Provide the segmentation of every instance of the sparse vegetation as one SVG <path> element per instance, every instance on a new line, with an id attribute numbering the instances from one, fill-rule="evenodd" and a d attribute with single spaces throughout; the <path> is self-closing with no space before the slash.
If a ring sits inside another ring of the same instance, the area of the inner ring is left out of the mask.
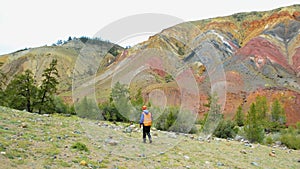
<path id="1" fill-rule="evenodd" d="M 74 143 L 71 147 L 72 148 L 80 151 L 84 151 L 89 152 L 89 151 L 86 145 L 80 142 L 78 142 Z"/>

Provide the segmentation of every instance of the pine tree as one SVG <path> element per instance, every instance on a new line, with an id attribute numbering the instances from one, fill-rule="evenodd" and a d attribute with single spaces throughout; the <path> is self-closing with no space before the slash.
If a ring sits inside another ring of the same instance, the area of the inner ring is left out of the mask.
<path id="1" fill-rule="evenodd" d="M 271 119 L 273 122 L 277 122 L 281 124 L 285 124 L 286 120 L 285 113 L 283 108 L 278 99 L 277 99 L 273 102 L 272 106 L 271 115 Z"/>
<path id="2" fill-rule="evenodd" d="M 263 120 L 262 121 L 266 120 L 268 109 L 267 100 L 265 96 L 260 96 L 256 97 L 256 111 L 259 119 Z"/>
<path id="3" fill-rule="evenodd" d="M 221 114 L 221 107 L 218 103 L 218 98 L 216 93 L 215 93 L 210 97 L 209 98 L 209 103 L 205 106 L 210 106 L 209 114 L 207 115 L 205 123 L 203 129 L 203 133 L 206 138 L 209 138 L 213 133 L 219 124 L 219 123 L 223 118 L 223 114 Z"/>
<path id="4" fill-rule="evenodd" d="M 5 91 L 6 105 L 12 108 L 21 109 L 19 110 L 25 109 L 29 112 L 32 112 L 35 106 L 35 97 L 36 99 L 38 89 L 35 85 L 35 82 L 31 71 L 30 70 L 26 70 L 24 74 L 18 75 L 13 79 L 7 87 Z"/>
<path id="5" fill-rule="evenodd" d="M 235 118 L 235 121 L 238 126 L 244 126 L 244 115 L 242 111 L 242 106 L 240 105 L 237 110 Z"/>
<path id="6" fill-rule="evenodd" d="M 259 142 L 259 143 L 263 140 L 264 136 L 263 129 L 262 125 L 260 121 L 260 116 L 257 112 L 257 109 L 255 103 L 252 103 L 250 107 L 250 109 L 248 113 L 245 127 L 244 127 L 247 139 L 252 142 Z"/>
<path id="7" fill-rule="evenodd" d="M 57 68 L 56 67 L 57 63 L 57 59 L 53 59 L 51 63 L 49 68 L 45 69 L 42 75 L 43 78 L 42 83 L 40 87 L 39 94 L 39 114 L 43 112 L 41 111 L 49 112 L 54 107 L 53 102 L 53 96 L 56 92 L 57 90 L 58 80 L 57 78 L 59 77 Z"/>

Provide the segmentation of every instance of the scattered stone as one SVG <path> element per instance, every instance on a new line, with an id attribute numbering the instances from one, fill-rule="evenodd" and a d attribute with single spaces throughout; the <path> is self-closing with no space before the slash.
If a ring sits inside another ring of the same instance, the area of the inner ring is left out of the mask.
<path id="1" fill-rule="evenodd" d="M 147 156 L 144 154 L 140 154 L 139 157 L 141 157 L 145 158 Z"/>
<path id="2" fill-rule="evenodd" d="M 275 145 L 280 146 L 282 144 L 281 141 L 275 141 Z"/>
<path id="3" fill-rule="evenodd" d="M 204 141 L 204 138 L 200 137 L 198 137 L 198 141 Z"/>
<path id="4" fill-rule="evenodd" d="M 298 163 L 300 163 L 300 159 L 299 158 Z"/>
<path id="5" fill-rule="evenodd" d="M 192 168 L 190 166 L 186 166 L 186 168 L 189 168 L 187 169 Z"/>
<path id="6" fill-rule="evenodd" d="M 209 161 L 205 161 L 205 164 L 208 165 L 211 163 Z"/>
<path id="7" fill-rule="evenodd" d="M 104 161 L 101 159 L 96 162 L 101 163 Z"/>
<path id="8" fill-rule="evenodd" d="M 4 130 L 9 130 L 9 128 L 8 127 L 4 127 Z"/>
<path id="9" fill-rule="evenodd" d="M 2 155 L 6 155 L 6 152 L 1 152 L 0 154 Z"/>
<path id="10" fill-rule="evenodd" d="M 273 153 L 271 152 L 270 151 L 269 156 L 274 157 L 275 157 L 277 156 Z"/>
<path id="11" fill-rule="evenodd" d="M 248 147 L 252 147 L 253 145 L 249 143 L 245 143 L 244 146 Z"/>
<path id="12" fill-rule="evenodd" d="M 189 156 L 185 155 L 184 154 L 184 158 L 187 160 L 191 159 L 190 158 Z"/>
<path id="13" fill-rule="evenodd" d="M 258 166 L 259 166 L 258 163 L 255 162 L 251 162 L 251 165 Z"/>
<path id="14" fill-rule="evenodd" d="M 247 154 L 246 150 L 241 150 L 240 153 L 245 154 Z"/>
<path id="15" fill-rule="evenodd" d="M 21 128 L 27 128 L 28 127 L 26 123 L 21 123 Z"/>
<path id="16" fill-rule="evenodd" d="M 81 134 L 81 132 L 76 130 L 72 133 L 77 134 Z"/>
<path id="17" fill-rule="evenodd" d="M 160 152 L 160 155 L 166 154 L 164 152 Z"/>
<path id="18" fill-rule="evenodd" d="M 168 136 L 170 138 L 176 139 L 177 137 L 178 136 L 174 133 L 169 133 Z"/>
<path id="19" fill-rule="evenodd" d="M 109 138 L 105 140 L 105 143 L 111 145 L 111 146 L 115 146 L 119 143 L 117 141 L 112 139 L 114 137 L 110 136 L 109 137 Z"/>
<path id="20" fill-rule="evenodd" d="M 87 166 L 88 165 L 86 161 L 84 160 L 83 159 L 80 163 L 81 166 Z"/>
<path id="21" fill-rule="evenodd" d="M 243 137 L 239 135 L 236 135 L 234 139 L 234 140 L 238 141 L 242 141 L 243 139 Z"/>
<path id="22" fill-rule="evenodd" d="M 276 154 L 275 151 L 275 150 L 270 151 L 274 154 Z"/>
<path id="23" fill-rule="evenodd" d="M 193 134 L 192 136 L 191 134 L 190 139 L 192 139 L 193 141 L 194 137 Z"/>
<path id="24" fill-rule="evenodd" d="M 43 114 L 43 116 L 47 117 L 51 117 L 50 116 L 49 114 Z"/>
<path id="25" fill-rule="evenodd" d="M 130 127 L 126 127 L 128 128 L 124 128 L 126 129 L 122 132 L 127 133 L 131 133 L 132 132 L 132 128 Z"/>
<path id="26" fill-rule="evenodd" d="M 217 162 L 217 166 L 224 166 L 224 164 L 220 162 Z"/>

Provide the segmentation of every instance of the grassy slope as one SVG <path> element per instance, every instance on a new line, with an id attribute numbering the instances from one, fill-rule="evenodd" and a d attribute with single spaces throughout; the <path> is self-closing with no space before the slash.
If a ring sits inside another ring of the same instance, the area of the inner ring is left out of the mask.
<path id="1" fill-rule="evenodd" d="M 246 146 L 242 143 L 234 141 L 219 140 L 213 140 L 210 142 L 202 142 L 189 138 L 193 135 L 178 135 L 176 139 L 170 137 L 170 133 L 158 131 L 151 131 L 154 136 L 154 144 L 145 144 L 141 143 L 141 132 L 133 132 L 132 134 L 124 133 L 122 128 L 128 124 L 121 124 L 113 125 L 107 122 L 101 122 L 99 127 L 98 122 L 78 118 L 74 116 L 70 117 L 66 117 L 58 115 L 52 115 L 48 117 L 41 115 L 18 111 L 0 107 L 0 168 L 87 168 L 78 164 L 83 160 L 87 161 L 88 165 L 95 168 L 189 168 L 292 168 L 300 168 L 300 163 L 297 162 L 300 154 L 300 151 L 283 150 L 282 148 L 273 148 L 256 144 L 251 148 Z M 70 147 L 77 142 L 81 142 L 87 146 L 89 152 L 79 151 Z M 119 143 L 114 146 L 107 144 L 110 137 Z M 276 153 L 276 157 L 271 157 L 268 155 L 273 149 Z M 252 165 L 251 162 L 256 162 L 259 166 Z M 239 153 L 243 149 L 247 154 Z"/>

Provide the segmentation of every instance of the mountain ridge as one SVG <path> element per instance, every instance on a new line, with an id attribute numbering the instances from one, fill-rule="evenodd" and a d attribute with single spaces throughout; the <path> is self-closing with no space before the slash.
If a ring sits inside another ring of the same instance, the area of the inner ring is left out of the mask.
<path id="1" fill-rule="evenodd" d="M 207 110 L 203 105 L 207 103 L 207 99 L 211 93 L 213 85 L 225 81 L 226 93 L 231 100 L 226 100 L 224 114 L 231 118 L 238 105 L 242 105 L 246 111 L 248 106 L 244 101 L 258 91 L 264 90 L 275 94 L 287 90 L 289 95 L 294 98 L 294 102 L 283 102 L 288 117 L 296 117 L 287 119 L 287 124 L 293 124 L 300 119 L 296 104 L 300 99 L 299 93 L 300 89 L 300 37 L 299 33 L 300 27 L 300 6 L 299 4 L 267 11 L 257 12 L 239 13 L 228 16 L 213 18 L 197 21 L 185 22 L 163 30 L 147 40 L 128 49 L 118 48 L 116 56 L 109 54 L 103 54 L 100 67 L 96 72 L 96 82 L 85 77 L 96 71 L 91 69 L 88 65 L 101 48 L 100 46 L 87 45 L 84 49 L 79 41 L 72 41 L 59 47 L 41 47 L 41 54 L 28 55 L 36 49 L 25 50 L 12 54 L 0 56 L 0 61 L 5 64 L 0 68 L 10 76 L 20 73 L 25 69 L 39 66 L 35 72 L 39 72 L 48 61 L 46 60 L 61 54 L 55 54 L 55 50 L 67 50 L 68 54 L 63 53 L 59 68 L 63 74 L 61 94 L 65 96 L 70 97 L 72 75 L 77 55 L 82 54 L 91 60 L 85 58 L 77 71 L 81 76 L 82 83 L 88 83 L 78 95 L 91 95 L 93 91 L 84 89 L 90 89 L 92 85 L 96 84 L 96 97 L 99 102 L 108 101 L 113 79 L 126 68 L 130 68 L 132 64 L 149 51 L 156 52 L 157 58 L 148 59 L 147 64 L 151 67 L 147 70 L 137 69 L 132 72 L 137 72 L 130 85 L 130 91 L 134 95 L 138 89 L 142 89 L 144 100 L 149 100 L 149 94 L 154 90 L 163 90 L 167 95 L 168 105 L 177 105 L 182 103 L 182 99 L 174 99 L 181 95 L 178 85 L 164 81 L 167 75 L 176 76 L 177 70 L 182 65 L 191 67 L 194 77 L 198 84 L 200 98 L 199 113 L 203 114 Z M 215 77 L 209 75 L 220 68 L 224 69 Z M 114 44 L 103 45 L 103 51 L 108 51 Z M 39 55 L 41 59 L 39 62 L 35 61 Z M 276 96 L 270 98 L 270 104 Z M 154 53 L 148 53 L 149 58 Z M 33 64 L 23 64 L 27 61 Z M 261 92 L 268 96 L 268 92 Z M 164 63 L 170 60 L 170 64 Z M 181 79 L 172 78 L 176 81 Z M 193 102 L 192 97 L 189 102 Z M 69 56 L 64 58 L 65 54 Z M 137 63 L 142 65 L 145 63 Z"/>

